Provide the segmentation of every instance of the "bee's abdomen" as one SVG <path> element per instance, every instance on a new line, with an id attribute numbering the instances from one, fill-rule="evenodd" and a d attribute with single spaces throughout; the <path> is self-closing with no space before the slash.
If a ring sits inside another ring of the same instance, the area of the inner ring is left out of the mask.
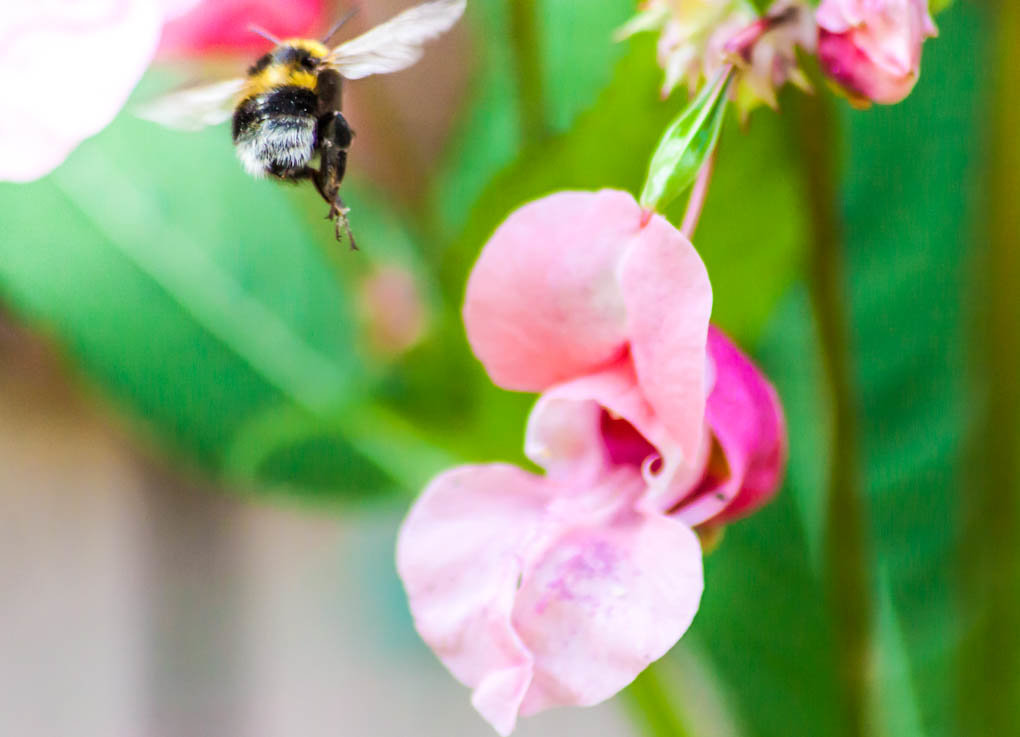
<path id="1" fill-rule="evenodd" d="M 233 137 L 238 155 L 246 171 L 254 176 L 264 176 L 268 173 L 276 174 L 305 166 L 314 155 L 316 143 L 315 139 L 317 99 L 314 91 L 301 86 L 282 86 L 243 100 L 236 110 L 233 119 Z"/>

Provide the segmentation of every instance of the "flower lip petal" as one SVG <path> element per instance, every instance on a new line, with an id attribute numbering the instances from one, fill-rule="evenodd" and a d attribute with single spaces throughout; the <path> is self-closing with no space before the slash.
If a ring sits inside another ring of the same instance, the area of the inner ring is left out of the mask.
<path id="1" fill-rule="evenodd" d="M 511 214 L 485 245 L 469 278 L 463 311 L 464 322 L 471 347 L 494 383 L 504 388 L 521 391 L 539 391 L 597 369 L 619 358 L 626 350 L 627 329 L 625 309 L 616 278 L 616 266 L 640 227 L 643 211 L 629 193 L 605 189 L 599 192 L 559 192 L 528 204 Z"/>
<path id="2" fill-rule="evenodd" d="M 530 548 L 540 535 L 545 505 L 555 490 L 553 483 L 511 465 L 464 466 L 441 474 L 429 484 L 402 524 L 397 543 L 397 566 L 419 634 L 458 680 L 475 689 L 475 705 L 502 735 L 512 731 L 518 708 L 531 681 L 532 657 L 511 624 L 510 617 L 518 585 Z"/>
<path id="3" fill-rule="evenodd" d="M 513 616 L 514 626 L 535 657 L 535 678 L 520 708 L 523 716 L 556 706 L 570 705 L 589 706 L 608 699 L 632 681 L 648 665 L 664 655 L 689 627 L 699 605 L 703 586 L 700 544 L 690 528 L 658 513 L 645 514 L 623 509 L 610 524 L 593 527 L 579 525 L 563 534 L 529 572 L 518 593 Z"/>

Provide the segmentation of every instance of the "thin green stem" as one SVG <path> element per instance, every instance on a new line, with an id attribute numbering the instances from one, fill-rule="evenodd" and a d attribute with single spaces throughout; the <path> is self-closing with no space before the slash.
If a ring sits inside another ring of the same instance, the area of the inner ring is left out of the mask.
<path id="1" fill-rule="evenodd" d="M 525 140 L 533 142 L 540 140 L 548 134 L 545 110 L 544 84 L 541 63 L 537 0 L 510 0 L 509 4 L 511 35 L 520 104 L 521 133 Z"/>
<path id="2" fill-rule="evenodd" d="M 809 288 L 817 325 L 827 401 L 832 420 L 829 444 L 831 451 L 827 496 L 825 567 L 824 574 L 837 652 L 845 737 L 861 737 L 866 733 L 868 704 L 868 657 L 871 627 L 872 591 L 868 581 L 869 552 L 866 540 L 865 510 L 859 476 L 858 429 L 849 340 L 845 263 L 835 183 L 833 110 L 826 95 L 803 96 L 797 103 L 798 139 L 801 145 L 812 218 L 812 240 L 809 256 Z"/>
<path id="3" fill-rule="evenodd" d="M 978 737 L 1016 733 L 1017 699 L 1020 695 L 1020 650 L 1017 632 L 1020 627 L 1020 382 L 1020 249 L 1016 246 L 1020 225 L 1020 138 L 1020 110 L 1015 103 L 1016 90 L 1020 88 L 1020 51 L 1016 40 L 1020 30 L 1020 6 L 1013 0 L 1001 0 L 993 5 L 996 11 L 991 52 L 979 67 L 992 77 L 987 150 L 984 234 L 974 244 L 988 243 L 978 261 L 980 267 L 975 292 L 980 297 L 974 333 L 980 342 L 974 352 L 977 385 L 984 395 L 977 419 L 975 447 L 964 500 L 966 513 L 962 543 L 964 608 L 972 617 L 963 649 L 961 715 L 968 734 Z"/>
<path id="4" fill-rule="evenodd" d="M 648 737 L 689 737 L 691 733 L 677 706 L 678 696 L 670 692 L 662 673 L 661 663 L 653 663 L 626 689 L 622 692 L 622 699 L 626 709 L 642 733 Z"/>

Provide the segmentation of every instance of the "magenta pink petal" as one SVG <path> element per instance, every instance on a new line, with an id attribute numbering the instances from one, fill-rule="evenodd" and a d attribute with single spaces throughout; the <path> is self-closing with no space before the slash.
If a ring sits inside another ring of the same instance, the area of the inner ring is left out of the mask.
<path id="1" fill-rule="evenodd" d="M 323 32 L 330 22 L 326 15 L 331 8 L 324 0 L 290 0 L 283 2 L 276 0 L 201 0 L 196 7 L 169 22 L 165 28 L 160 48 L 161 54 L 176 56 L 215 52 L 255 54 L 266 51 L 271 44 L 249 30 L 251 24 L 262 27 L 279 38 L 308 37 Z"/>
<path id="2" fill-rule="evenodd" d="M 640 229 L 642 210 L 628 193 L 606 190 L 598 192 L 560 192 L 526 205 L 512 214 L 497 230 L 482 251 L 467 285 L 463 317 L 472 348 L 495 384 L 511 390 L 541 391 L 555 384 L 590 372 L 623 355 L 627 337 L 627 319 L 616 276 L 617 264 Z"/>
<path id="3" fill-rule="evenodd" d="M 513 611 L 513 624 L 534 659 L 534 677 L 520 710 L 524 716 L 552 707 L 568 705 L 585 706 L 599 703 L 620 691 L 651 663 L 664 655 L 687 630 L 697 610 L 703 586 L 701 552 L 697 537 L 685 524 L 658 514 L 644 515 L 625 504 L 612 519 L 589 525 L 580 522 L 566 531 L 537 559 L 523 580 Z"/>
<path id="4" fill-rule="evenodd" d="M 709 352 L 714 362 L 716 379 L 705 410 L 708 424 L 723 453 L 728 467 L 728 476 L 720 479 L 706 479 L 703 489 L 696 489 L 693 495 L 685 501 L 675 516 L 687 524 L 724 523 L 746 515 L 768 501 L 778 489 L 784 472 L 787 454 L 787 433 L 782 408 L 775 390 L 751 361 L 713 325 L 709 331 Z"/>
<path id="5" fill-rule="evenodd" d="M 641 391 L 690 464 L 698 455 L 704 426 L 706 351 L 707 332 L 712 303 L 712 291 L 705 266 L 690 242 L 662 217 L 655 215 L 645 226 L 621 264 L 619 277 L 626 309 L 631 351 Z"/>

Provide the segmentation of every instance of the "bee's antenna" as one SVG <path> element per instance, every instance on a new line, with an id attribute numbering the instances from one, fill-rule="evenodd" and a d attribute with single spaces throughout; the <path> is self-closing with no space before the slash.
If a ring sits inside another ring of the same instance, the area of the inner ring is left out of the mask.
<path id="1" fill-rule="evenodd" d="M 263 28 L 254 24 L 250 24 L 247 29 L 278 46 L 281 44 L 281 41 L 269 32 Z"/>
<path id="2" fill-rule="evenodd" d="M 323 39 L 322 43 L 325 45 L 329 45 L 329 43 L 333 38 L 352 17 L 358 13 L 360 7 L 356 6 L 344 15 L 329 31 Z"/>

